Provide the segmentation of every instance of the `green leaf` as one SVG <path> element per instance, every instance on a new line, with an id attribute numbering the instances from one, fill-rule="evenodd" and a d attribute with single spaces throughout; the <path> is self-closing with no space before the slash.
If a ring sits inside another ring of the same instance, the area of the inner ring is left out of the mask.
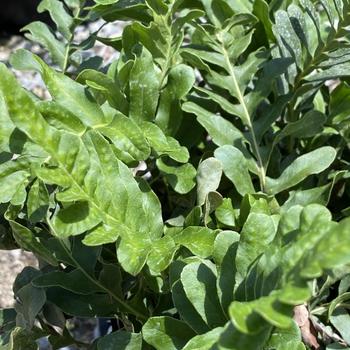
<path id="1" fill-rule="evenodd" d="M 70 28 L 73 24 L 73 18 L 68 14 L 64 8 L 62 2 L 55 0 L 43 0 L 39 5 L 37 9 L 39 13 L 46 11 L 49 11 L 52 20 L 56 23 L 57 29 L 60 33 L 62 33 L 66 40 L 70 40 L 71 32 Z"/>
<path id="2" fill-rule="evenodd" d="M 218 269 L 218 273 L 217 286 L 219 298 L 223 309 L 226 315 L 229 306 L 234 298 L 235 280 L 235 276 L 237 269 L 235 262 L 239 238 L 240 238 L 238 233 L 233 231 L 221 231 L 217 236 L 215 240 L 213 257 Z"/>
<path id="3" fill-rule="evenodd" d="M 172 291 L 172 297 L 174 304 L 180 315 L 182 320 L 183 320 L 198 334 L 202 334 L 210 331 L 210 327 L 204 321 L 191 302 L 187 297 L 181 280 L 177 280 L 172 286 L 171 293 Z"/>
<path id="4" fill-rule="evenodd" d="M 163 132 L 156 124 L 148 122 L 142 123 L 142 128 L 145 136 L 150 145 L 155 151 L 159 156 L 164 155 L 168 156 L 174 160 L 180 163 L 187 163 L 189 158 L 189 154 L 187 148 L 183 146 L 175 139 L 171 137 L 165 135 Z"/>
<path id="5" fill-rule="evenodd" d="M 340 64 L 336 66 L 333 66 L 329 68 L 319 72 L 312 74 L 307 77 L 307 80 L 313 82 L 321 81 L 325 81 L 331 79 L 335 79 L 349 76 L 349 72 L 350 64 L 349 62 L 345 62 L 347 63 Z"/>
<path id="6" fill-rule="evenodd" d="M 222 172 L 222 165 L 217 159 L 213 158 L 209 158 L 201 162 L 197 170 L 197 201 L 198 205 L 202 205 L 205 203 L 206 197 L 209 193 L 216 190 L 219 186 L 221 178 Z"/>
<path id="7" fill-rule="evenodd" d="M 57 103 L 78 117 L 86 126 L 95 127 L 107 124 L 107 121 L 102 110 L 88 90 L 78 83 L 61 73 L 56 72 L 45 64 L 39 57 L 32 55 L 31 59 L 35 64 L 39 63 L 40 67 L 40 72 L 47 87 L 51 95 Z M 12 63 L 16 63 L 20 54 L 21 56 L 21 49 L 14 54 Z M 28 59 L 25 55 L 24 57 Z"/>
<path id="8" fill-rule="evenodd" d="M 32 185 L 28 194 L 27 205 L 27 213 L 30 221 L 35 222 L 40 221 L 46 217 L 46 214 L 49 207 L 49 195 L 45 185 L 44 186 L 43 182 L 37 179 Z"/>
<path id="9" fill-rule="evenodd" d="M 91 294 L 103 291 L 101 288 L 97 287 L 95 283 L 91 282 L 91 280 L 87 278 L 85 274 L 79 270 L 74 270 L 70 272 L 55 271 L 44 274 L 34 279 L 31 283 L 36 287 L 44 288 L 53 287 L 60 287 L 70 291 L 74 293 L 81 294 Z"/>
<path id="10" fill-rule="evenodd" d="M 348 345 L 350 341 L 350 337 L 348 331 L 350 324 L 350 316 L 348 312 L 345 308 L 341 307 L 339 307 L 334 311 L 330 317 L 330 321 L 340 334 L 342 338 L 345 342 L 346 341 Z"/>
<path id="11" fill-rule="evenodd" d="M 189 226 L 179 233 L 173 237 L 176 243 L 184 246 L 189 249 L 192 253 L 200 257 L 206 258 L 212 255 L 216 233 L 215 231 L 205 227 L 195 226 Z"/>
<path id="12" fill-rule="evenodd" d="M 176 251 L 176 245 L 173 238 L 169 236 L 164 236 L 159 240 L 153 243 L 151 252 L 149 256 L 147 261 L 148 265 L 153 272 L 158 273 L 166 269 L 170 264 L 173 259 L 174 255 Z"/>
<path id="13" fill-rule="evenodd" d="M 213 348 L 216 350 L 225 350 L 229 349 L 232 350 L 249 349 L 256 350 L 261 349 L 261 346 L 266 343 L 270 335 L 271 331 L 271 327 L 264 325 L 262 320 L 258 318 L 257 320 L 252 319 L 251 323 L 254 333 L 252 334 L 246 334 L 241 332 L 230 322 L 227 323 L 222 334 L 221 335 L 217 344 L 215 344 Z M 256 327 L 261 325 L 263 327 Z M 254 322 L 259 322 L 258 324 Z"/>
<path id="14" fill-rule="evenodd" d="M 54 216 L 52 220 L 52 225 L 54 229 L 57 233 L 60 238 L 65 238 L 72 235 L 78 235 L 98 225 L 102 221 L 97 211 L 89 206 L 88 202 L 77 202 L 62 209 L 58 211 L 57 215 Z"/>
<path id="15" fill-rule="evenodd" d="M 295 206 L 305 206 L 314 203 L 323 204 L 327 204 L 328 198 L 329 193 L 331 188 L 331 183 L 326 185 L 305 190 L 290 191 L 288 200 L 283 204 L 282 209 L 286 211 Z"/>
<path id="16" fill-rule="evenodd" d="M 119 159 L 127 163 L 144 160 L 148 158 L 150 154 L 150 147 L 140 127 L 132 120 L 120 113 L 116 113 L 112 121 L 108 125 L 95 129 L 100 132 L 112 142 L 116 148 L 116 153 Z"/>
<path id="17" fill-rule="evenodd" d="M 211 100 L 215 102 L 225 111 L 231 115 L 236 115 L 240 116 L 242 113 L 240 106 L 234 104 L 228 101 L 228 99 L 213 91 L 196 86 L 195 89 L 208 96 Z"/>
<path id="18" fill-rule="evenodd" d="M 59 184 L 63 182 L 68 189 L 61 193 L 61 199 L 68 200 L 79 215 L 75 216 L 64 208 L 56 214 L 53 223 L 52 230 L 58 224 L 60 231 L 65 235 L 69 234 L 73 221 L 75 226 L 73 234 L 95 227 L 102 222 L 111 227 L 111 232 L 114 242 L 119 235 L 123 236 L 117 253 L 123 268 L 133 274 L 138 273 L 144 265 L 151 246 L 151 240 L 160 237 L 163 228 L 160 205 L 158 199 L 145 184 L 138 184 L 133 177 L 132 173 L 124 164 L 117 160 L 109 143 L 99 134 L 91 130 L 81 138 L 76 135 L 60 132 L 47 124 L 25 92 L 19 88 L 14 78 L 2 65 L 0 69 L 3 77 L 0 84 L 2 91 L 6 91 L 5 99 L 12 119 L 20 129 L 24 132 L 36 143 L 48 152 L 59 167 L 59 171 L 52 174 L 51 178 L 54 182 Z M 95 239 L 94 244 L 101 244 L 105 241 L 105 237 L 99 242 Z M 128 253 L 135 258 L 130 260 Z M 64 180 L 60 179 L 63 174 Z M 56 236 L 59 232 L 54 232 Z"/>
<path id="19" fill-rule="evenodd" d="M 217 159 L 222 163 L 223 170 L 225 175 L 231 180 L 235 187 L 238 193 L 243 196 L 250 193 L 254 193 L 255 191 L 254 187 L 251 180 L 248 169 L 248 164 L 246 159 L 242 153 L 236 148 L 232 146 L 226 145 L 216 149 L 214 154 Z"/>
<path id="20" fill-rule="evenodd" d="M 135 61 L 130 73 L 130 79 L 129 83 L 130 93 L 130 104 L 129 117 L 137 122 L 144 121 L 151 121 L 155 119 L 155 114 L 158 102 L 159 94 L 159 79 L 150 53 L 146 48 L 142 48 L 142 51 L 136 56 Z"/>
<path id="21" fill-rule="evenodd" d="M 1 190 L 0 195 L 0 203 L 6 203 L 10 202 L 14 205 L 20 205 L 24 202 L 26 197 L 26 193 L 25 188 L 29 181 L 30 174 L 27 170 L 23 169 L 20 163 L 17 166 L 16 162 L 7 162 L 0 165 L 0 186 Z"/>
<path id="22" fill-rule="evenodd" d="M 89 318 L 98 316 L 99 317 L 114 317 L 114 314 L 119 312 L 120 310 L 124 310 L 121 304 L 117 304 L 108 294 L 101 294 L 81 295 L 73 293 L 61 288 L 49 288 L 46 292 L 47 300 L 53 303 L 68 315 Z"/>
<path id="23" fill-rule="evenodd" d="M 247 13 L 245 12 L 250 13 L 251 11 L 251 2 L 248 0 L 241 0 L 237 1 L 231 0 L 229 0 L 227 1 L 230 6 L 235 12 L 240 13 L 240 12 Z"/>
<path id="24" fill-rule="evenodd" d="M 169 71 L 167 84 L 161 94 L 155 122 L 167 135 L 174 135 L 179 128 L 181 121 L 181 114 L 182 112 L 179 101 L 185 97 L 192 87 L 195 82 L 195 77 L 193 69 L 183 64 L 181 64 L 174 67 Z"/>
<path id="25" fill-rule="evenodd" d="M 278 302 L 274 296 L 270 296 L 266 297 L 262 297 L 259 299 L 249 302 L 242 302 L 234 301 L 230 306 L 229 311 L 231 319 L 234 324 L 241 332 L 246 333 L 250 333 L 249 316 L 253 311 L 258 314 L 268 322 L 277 327 L 282 328 L 290 328 L 293 322 L 291 317 L 292 315 L 293 309 L 291 306 L 282 304 Z"/>
<path id="26" fill-rule="evenodd" d="M 303 64 L 302 59 L 303 55 L 302 54 L 302 48 L 301 43 L 296 32 L 294 31 L 293 26 L 291 22 L 287 12 L 281 10 L 276 12 L 275 16 L 276 24 L 274 27 L 274 31 L 275 35 L 280 41 L 283 46 L 283 53 L 288 56 L 292 56 L 296 63 L 299 68 L 302 68 Z M 287 48 L 287 47 L 289 47 L 289 53 Z"/>
<path id="27" fill-rule="evenodd" d="M 28 39 L 32 41 L 37 42 L 49 51 L 54 62 L 58 64 L 61 68 L 64 66 L 65 58 L 65 45 L 55 37 L 46 24 L 38 21 L 35 21 L 22 28 L 22 31 L 26 31 L 25 35 Z"/>
<path id="28" fill-rule="evenodd" d="M 99 339 L 97 345 L 97 350 L 142 350 L 142 338 L 141 334 L 137 333 L 131 333 L 123 331 L 118 331 L 107 335 Z"/>
<path id="29" fill-rule="evenodd" d="M 93 12 L 95 16 L 101 17 L 108 21 L 122 20 L 129 19 L 135 19 L 147 22 L 150 20 L 150 15 L 144 10 L 148 9 L 142 0 L 134 0 L 131 4 L 129 0 L 121 0 L 117 1 L 107 0 L 97 0 L 96 3 L 102 5 L 94 7 Z"/>
<path id="30" fill-rule="evenodd" d="M 348 121 L 349 116 L 346 111 L 349 107 L 349 101 L 348 97 L 350 93 L 350 87 L 345 83 L 341 83 L 332 93 L 330 97 L 330 105 L 329 105 L 331 117 L 334 124 L 337 124 Z"/>
<path id="31" fill-rule="evenodd" d="M 16 307 L 16 311 L 21 314 L 25 321 L 28 328 L 34 327 L 33 326 L 36 318 L 39 313 L 43 307 L 46 301 L 46 297 L 44 289 L 34 287 L 29 283 L 24 286 L 17 291 L 16 292 L 16 296 L 20 302 Z"/>
<path id="32" fill-rule="evenodd" d="M 217 341 L 223 329 L 222 327 L 217 327 L 206 333 L 201 335 L 198 335 L 193 338 L 187 343 L 183 349 L 184 350 L 208 350 L 212 348 L 212 344 L 213 346 Z"/>
<path id="33" fill-rule="evenodd" d="M 88 86 L 94 91 L 94 90 L 105 97 L 108 101 L 111 106 L 122 113 L 127 115 L 129 107 L 129 104 L 126 98 L 119 85 L 119 81 L 113 79 L 107 75 L 101 72 L 96 71 L 92 69 L 84 69 L 78 76 L 76 79 L 77 82 L 84 84 Z"/>
<path id="34" fill-rule="evenodd" d="M 336 308 L 337 308 L 338 304 L 340 304 L 350 299 L 350 292 L 345 292 L 347 293 L 344 293 L 335 298 L 330 304 L 328 311 L 328 319 L 332 315 Z"/>
<path id="35" fill-rule="evenodd" d="M 315 110 L 312 110 L 307 113 L 300 119 L 296 122 L 288 123 L 284 129 L 278 134 L 276 138 L 275 143 L 277 143 L 285 137 L 290 136 L 297 138 L 306 138 L 311 137 L 320 133 L 323 129 L 323 124 L 325 123 L 326 119 L 325 115 Z"/>
<path id="36" fill-rule="evenodd" d="M 305 350 L 305 347 L 302 342 L 301 334 L 300 330 L 298 326 L 295 322 L 292 322 L 292 326 L 288 329 L 275 329 L 271 335 L 268 345 L 268 347 L 277 348 L 275 349 L 282 350 L 292 349 L 295 350 Z"/>
<path id="37" fill-rule="evenodd" d="M 185 194 L 191 191 L 195 185 L 195 181 L 197 172 L 193 165 L 189 163 L 177 166 L 173 165 L 167 165 L 160 157 L 157 161 L 157 165 L 158 169 L 162 172 L 169 183 L 175 191 L 181 194 Z"/>
<path id="38" fill-rule="evenodd" d="M 114 264 L 104 264 L 102 270 L 99 275 L 99 281 L 103 286 L 112 291 L 116 295 L 121 297 L 123 295 L 122 288 L 121 283 L 122 285 L 122 276 L 121 269 L 118 265 Z"/>
<path id="39" fill-rule="evenodd" d="M 213 328 L 224 325 L 227 321 L 222 311 L 219 300 L 216 287 L 216 274 L 215 267 L 209 262 L 205 263 L 193 262 L 184 267 L 181 274 L 181 279 L 186 295 L 202 318 L 208 325 L 209 327 Z"/>
<path id="40" fill-rule="evenodd" d="M 215 215 L 216 217 L 222 224 L 233 227 L 235 226 L 236 218 L 235 210 L 233 209 L 232 202 L 230 198 L 224 198 L 222 203 L 215 211 Z"/>
<path id="41" fill-rule="evenodd" d="M 327 235 L 318 241 L 313 250 L 313 254 L 318 257 L 313 262 L 310 255 L 305 257 L 303 263 L 305 264 L 301 271 L 301 275 L 305 277 L 310 277 L 320 275 L 323 269 L 328 269 L 335 268 L 343 264 L 346 264 L 350 258 L 347 251 L 348 244 L 349 244 L 346 232 L 349 230 L 350 221 L 348 218 L 343 220 L 337 225 L 329 227 L 324 229 Z"/>
<path id="42" fill-rule="evenodd" d="M 272 42 L 276 41 L 272 29 L 273 25 L 269 16 L 269 7 L 268 3 L 264 0 L 255 0 L 253 6 L 253 14 L 259 19 L 263 26 L 268 39 Z"/>
<path id="43" fill-rule="evenodd" d="M 163 317 L 154 317 L 149 319 L 145 324 L 142 329 L 142 333 L 145 340 L 149 344 L 158 350 L 170 350 L 183 349 L 184 345 L 196 334 L 183 322 L 170 317 L 165 316 Z"/>
<path id="44" fill-rule="evenodd" d="M 299 157 L 295 160 L 285 169 L 280 177 L 276 179 L 274 179 L 267 177 L 266 180 L 266 190 L 271 194 L 276 194 L 283 191 L 296 185 L 307 177 L 313 174 L 317 174 L 323 171 L 329 167 L 334 160 L 336 156 L 336 152 L 334 148 L 327 146 L 325 146 L 303 155 Z"/>
<path id="45" fill-rule="evenodd" d="M 36 254 L 49 264 L 56 266 L 59 265 L 55 257 L 51 251 L 39 240 L 33 232 L 26 227 L 14 221 L 10 220 L 10 225 L 12 229 L 14 237 L 17 243 L 24 249 L 31 251 Z"/>
<path id="46" fill-rule="evenodd" d="M 236 266 L 237 270 L 236 279 L 237 286 L 243 280 L 247 273 L 249 267 L 254 261 L 269 245 L 273 240 L 277 229 L 275 220 L 269 215 L 258 213 L 251 213 L 248 217 L 242 229 L 236 257 Z"/>
<path id="47" fill-rule="evenodd" d="M 71 112 L 60 105 L 52 101 L 42 101 L 37 105 L 40 112 L 47 122 L 52 126 L 56 128 L 61 130 L 65 130 L 69 131 L 78 135 L 83 135 L 87 128 L 81 121 L 78 117 Z"/>
<path id="48" fill-rule="evenodd" d="M 223 202 L 223 198 L 220 193 L 216 191 L 212 191 L 207 194 L 206 199 L 204 205 L 204 224 L 207 225 L 211 218 L 210 219 L 210 214 L 214 212 L 222 203 Z"/>
<path id="49" fill-rule="evenodd" d="M 231 123 L 223 118 L 208 111 L 203 108 L 192 102 L 187 102 L 182 105 L 182 109 L 186 112 L 195 114 L 199 123 L 206 129 L 208 133 L 212 138 L 215 144 L 219 145 L 217 146 L 231 145 L 244 140 L 242 133 Z"/>

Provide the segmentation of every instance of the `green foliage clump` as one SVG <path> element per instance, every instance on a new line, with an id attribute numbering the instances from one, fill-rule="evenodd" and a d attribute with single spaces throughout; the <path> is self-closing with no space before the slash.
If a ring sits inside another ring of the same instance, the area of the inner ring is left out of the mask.
<path id="1" fill-rule="evenodd" d="M 20 50 L 11 55 L 12 68 L 39 72 L 51 97 L 45 100 L 22 88 L 5 64 L 0 64 L 0 143 L 1 147 L 0 184 L 1 222 L 0 245 L 2 249 L 22 248 L 34 253 L 39 259 L 41 269 L 25 268 L 17 278 L 13 288 L 17 300 L 14 309 L 1 310 L 0 350 L 37 350 L 37 340 L 46 336 L 55 350 L 72 344 L 81 349 L 88 346 L 77 341 L 66 327 L 66 320 L 74 316 L 117 319 L 120 328 L 88 345 L 91 350 L 145 349 L 172 350 L 276 349 L 301 350 L 311 347 L 293 319 L 293 309 L 298 305 L 307 305 L 310 320 L 315 324 L 314 340 L 328 349 L 349 348 L 350 228 L 349 156 L 350 128 L 350 0 L 270 0 L 96 0 L 88 6 L 83 0 L 42 0 L 38 12 L 48 11 L 56 27 L 53 31 L 45 23 L 33 22 L 23 29 L 27 36 L 47 50 L 52 61 L 51 66 L 29 51 Z M 109 46 L 119 53 L 119 58 L 106 66 L 100 57 L 88 57 L 83 53 L 99 42 Z M 80 43 L 75 34 L 78 26 L 102 18 L 105 24 Z M 125 21 L 121 37 L 103 37 L 102 27 L 114 21 Z"/>

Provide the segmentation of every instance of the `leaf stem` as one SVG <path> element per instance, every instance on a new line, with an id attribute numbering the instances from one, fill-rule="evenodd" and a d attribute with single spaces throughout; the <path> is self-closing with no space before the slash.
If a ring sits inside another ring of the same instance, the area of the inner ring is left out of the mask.
<path id="1" fill-rule="evenodd" d="M 78 20 L 83 8 L 85 4 L 85 1 L 82 1 L 79 6 L 79 8 L 73 18 L 73 24 L 71 29 L 72 31 L 68 41 L 67 42 L 62 69 L 62 73 L 66 73 L 68 66 L 69 55 L 72 43 L 73 43 L 74 39 L 74 33 L 77 26 L 75 23 Z"/>

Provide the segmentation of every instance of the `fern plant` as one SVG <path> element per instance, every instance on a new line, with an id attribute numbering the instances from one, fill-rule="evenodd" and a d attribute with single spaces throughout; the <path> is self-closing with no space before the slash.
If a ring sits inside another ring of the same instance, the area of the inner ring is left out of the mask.
<path id="1" fill-rule="evenodd" d="M 20 247 L 35 253 L 41 268 L 26 267 L 18 276 L 13 287 L 16 300 L 14 308 L 1 311 L 0 348 L 5 350 L 38 349 L 37 340 L 46 337 L 54 350 L 72 345 L 82 349 L 209 349 L 304 349 L 323 346 L 330 350 L 350 347 L 348 306 L 350 281 L 349 160 L 349 41 L 350 1 L 311 1 L 135 0 L 95 0 L 93 5 L 80 1 L 43 0 L 37 10 L 49 12 L 56 26 L 55 32 L 41 23 L 32 23 L 24 28 L 28 36 L 48 50 L 54 64 L 50 65 L 29 51 L 19 50 L 12 55 L 11 66 L 16 69 L 37 71 L 41 76 L 51 97 L 45 101 L 22 88 L 6 65 L 0 64 L 1 163 L 0 167 L 1 249 Z M 74 316 L 118 320 L 118 327 L 89 344 L 78 342 L 67 328 L 67 320 Z M 77 26 L 101 18 L 107 23 L 125 21 L 122 37 L 105 37 L 99 29 L 83 42 L 77 42 L 74 34 Z M 108 66 L 96 65 L 94 60 L 82 61 L 82 51 L 93 46 L 97 41 L 114 48 L 120 57 Z M 311 326 L 306 331 L 293 315 L 300 306 L 305 308 Z"/>

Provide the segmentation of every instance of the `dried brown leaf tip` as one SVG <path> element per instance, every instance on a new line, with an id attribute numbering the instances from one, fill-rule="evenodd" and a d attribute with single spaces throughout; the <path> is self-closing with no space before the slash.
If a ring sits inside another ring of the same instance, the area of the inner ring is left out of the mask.
<path id="1" fill-rule="evenodd" d="M 300 329 L 302 337 L 304 343 L 309 346 L 313 349 L 320 349 L 320 345 L 318 342 L 317 337 L 317 333 L 313 325 L 310 320 L 309 315 L 309 311 L 305 303 L 304 305 L 299 305 L 294 307 L 294 315 L 293 317 L 295 322 L 296 322 Z"/>

